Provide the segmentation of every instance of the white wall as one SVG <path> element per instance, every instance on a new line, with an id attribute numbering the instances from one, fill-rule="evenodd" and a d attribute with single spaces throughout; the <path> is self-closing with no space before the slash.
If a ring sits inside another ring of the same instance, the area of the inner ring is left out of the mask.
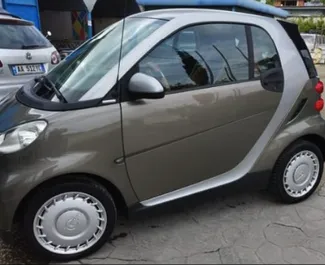
<path id="1" fill-rule="evenodd" d="M 99 19 L 94 19 L 93 21 L 95 32 L 93 32 L 93 36 L 94 35 L 98 33 L 110 25 L 114 23 L 119 20 L 121 19 L 119 18 L 101 18 Z"/>
<path id="2" fill-rule="evenodd" d="M 42 31 L 45 36 L 47 31 L 51 31 L 52 34 L 51 39 L 56 40 L 61 40 L 65 39 L 72 40 L 73 38 L 73 29 L 72 25 L 71 14 L 70 12 L 52 11 L 40 11 L 40 15 Z"/>

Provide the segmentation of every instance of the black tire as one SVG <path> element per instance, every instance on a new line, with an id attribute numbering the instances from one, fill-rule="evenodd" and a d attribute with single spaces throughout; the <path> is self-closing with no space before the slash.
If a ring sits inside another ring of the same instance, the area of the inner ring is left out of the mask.
<path id="1" fill-rule="evenodd" d="M 117 217 L 117 210 L 113 198 L 103 186 L 87 179 L 77 179 L 75 180 L 41 188 L 28 200 L 25 214 L 24 215 L 21 226 L 28 248 L 34 256 L 44 259 L 54 261 L 69 261 L 79 259 L 93 253 L 102 247 L 109 239 L 115 226 Z M 99 240 L 91 247 L 82 252 L 71 254 L 60 254 L 54 253 L 48 250 L 39 243 L 34 234 L 34 220 L 35 216 L 44 203 L 56 196 L 68 192 L 78 192 L 87 194 L 92 196 L 98 200 L 106 210 L 107 220 L 106 228 Z"/>
<path id="2" fill-rule="evenodd" d="M 324 165 L 324 158 L 322 153 L 319 147 L 315 144 L 311 142 L 302 140 L 296 142 L 287 148 L 280 156 L 277 161 L 273 170 L 270 185 L 270 189 L 282 203 L 291 204 L 302 202 L 311 196 L 315 191 L 318 187 L 322 178 L 323 171 Z M 319 163 L 319 172 L 313 187 L 305 195 L 298 197 L 292 196 L 286 191 L 284 181 L 284 176 L 285 170 L 288 164 L 294 156 L 298 154 L 303 151 L 310 151 L 316 155 L 318 159 Z"/>

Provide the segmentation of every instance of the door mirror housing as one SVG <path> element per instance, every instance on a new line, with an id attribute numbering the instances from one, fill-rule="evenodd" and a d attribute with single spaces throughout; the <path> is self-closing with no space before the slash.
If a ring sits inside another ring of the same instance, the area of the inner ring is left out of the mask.
<path id="1" fill-rule="evenodd" d="M 137 98 L 156 99 L 163 98 L 165 95 L 164 87 L 162 85 L 158 80 L 153 77 L 150 76 L 142 73 L 137 73 L 131 77 L 129 84 L 129 91 L 132 95 L 133 96 Z"/>

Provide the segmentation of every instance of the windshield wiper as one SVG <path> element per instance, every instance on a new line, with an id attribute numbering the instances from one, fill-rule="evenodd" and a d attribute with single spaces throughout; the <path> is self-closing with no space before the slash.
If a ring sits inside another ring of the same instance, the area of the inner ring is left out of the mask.
<path id="1" fill-rule="evenodd" d="M 38 78 L 35 78 L 35 81 L 38 82 L 42 83 L 49 91 L 54 92 L 60 101 L 64 103 L 68 103 L 68 102 L 60 91 L 50 79 L 44 75 Z M 49 85 L 46 84 L 48 83 Z"/>

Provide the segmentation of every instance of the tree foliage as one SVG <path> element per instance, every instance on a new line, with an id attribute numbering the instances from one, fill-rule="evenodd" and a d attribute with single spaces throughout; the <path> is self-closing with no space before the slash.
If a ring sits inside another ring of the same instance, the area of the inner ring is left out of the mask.
<path id="1" fill-rule="evenodd" d="M 301 33 L 309 33 L 311 32 L 323 34 L 325 33 L 325 21 L 323 17 L 318 18 L 314 18 L 310 17 L 311 18 L 292 18 L 288 20 L 291 20 L 297 24 Z"/>

